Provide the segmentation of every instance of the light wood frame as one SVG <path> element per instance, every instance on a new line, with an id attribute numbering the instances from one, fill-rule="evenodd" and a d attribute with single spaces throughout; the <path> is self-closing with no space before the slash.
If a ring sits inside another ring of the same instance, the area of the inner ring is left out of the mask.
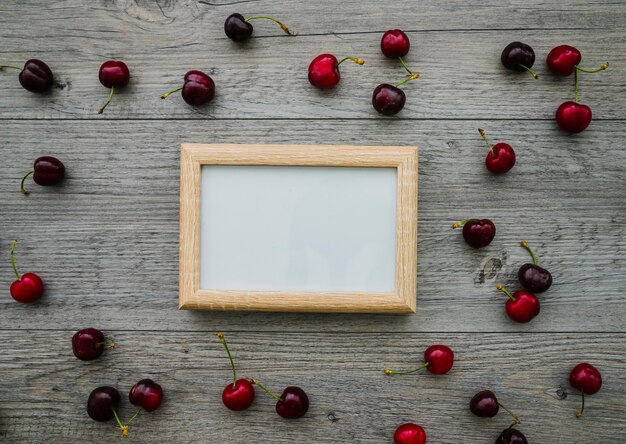
<path id="1" fill-rule="evenodd" d="M 181 149 L 179 309 L 186 309 L 315 312 L 361 312 L 384 313 L 410 313 L 416 310 L 417 243 L 418 171 L 418 147 L 380 146 L 271 145 L 199 144 L 182 144 Z M 200 213 L 201 165 L 331 166 L 356 167 L 392 167 L 397 169 L 396 264 L 395 291 L 378 293 L 350 292 L 309 292 L 213 290 L 200 288 Z"/>

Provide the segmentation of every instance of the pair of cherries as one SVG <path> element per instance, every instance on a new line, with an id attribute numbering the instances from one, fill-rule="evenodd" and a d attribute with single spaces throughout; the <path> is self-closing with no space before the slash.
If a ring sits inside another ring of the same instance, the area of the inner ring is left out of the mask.
<path id="1" fill-rule="evenodd" d="M 309 407 L 309 398 L 305 391 L 299 387 L 293 386 L 286 387 L 280 396 L 276 395 L 255 379 L 248 380 L 243 378 L 237 379 L 236 368 L 230 350 L 223 334 L 218 331 L 217 336 L 227 352 L 233 373 L 233 383 L 227 385 L 222 392 L 222 402 L 229 409 L 235 411 L 242 411 L 248 409 L 253 403 L 255 396 L 254 384 L 258 386 L 272 397 L 277 400 L 275 408 L 278 415 L 286 419 L 296 419 L 305 415 Z"/>
<path id="2" fill-rule="evenodd" d="M 484 390 L 475 394 L 469 404 L 470 411 L 475 415 L 480 417 L 491 418 L 496 416 L 501 408 L 513 417 L 513 422 L 510 427 L 502 431 L 496 440 L 496 444 L 527 444 L 526 438 L 523 433 L 513 427 L 521 423 L 519 417 L 499 402 L 495 394 L 489 390 Z"/>

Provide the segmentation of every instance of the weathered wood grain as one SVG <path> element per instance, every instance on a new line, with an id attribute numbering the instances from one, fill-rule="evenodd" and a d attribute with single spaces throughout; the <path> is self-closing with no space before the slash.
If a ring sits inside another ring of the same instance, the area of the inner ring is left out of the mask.
<path id="1" fill-rule="evenodd" d="M 257 442 L 388 443 L 396 426 L 405 421 L 418 421 L 427 431 L 430 443 L 493 443 L 499 432 L 511 423 L 505 412 L 490 420 L 473 417 L 467 406 L 472 394 L 482 389 L 492 389 L 503 403 L 523 418 L 520 428 L 532 443 L 584 444 L 620 442 L 626 398 L 623 391 L 626 384 L 626 337 L 622 334 L 603 334 L 601 346 L 594 335 L 534 334 L 516 335 L 478 334 L 426 334 L 414 335 L 378 333 L 356 334 L 272 334 L 249 331 L 237 334 L 226 332 L 242 377 L 257 377 L 275 391 L 292 384 L 306 389 L 312 403 L 308 415 L 297 421 L 283 421 L 274 412 L 274 401 L 260 391 L 251 410 L 241 413 L 230 412 L 221 405 L 220 393 L 232 376 L 226 355 L 212 331 L 189 333 L 164 333 L 158 329 L 150 332 L 112 331 L 107 335 L 118 343 L 118 349 L 106 352 L 100 360 L 87 363 L 74 359 L 70 347 L 71 331 L 40 331 L 20 330 L 0 332 L 2 377 L 0 381 L 0 436 L 4 442 L 121 442 L 122 438 L 112 424 L 95 423 L 86 416 L 85 406 L 89 391 L 100 385 L 116 385 L 123 395 L 121 414 L 127 419 L 133 409 L 124 394 L 140 378 L 150 377 L 162 384 L 166 398 L 160 410 L 139 417 L 129 431 L 132 442 L 168 442 L 252 443 Z M 567 379 L 571 367 L 582 360 L 595 363 L 605 376 L 601 391 L 588 399 L 584 418 L 574 418 L 581 399 L 573 394 L 562 401 L 556 394 L 560 386 L 570 391 Z M 403 377 L 384 376 L 384 367 L 405 368 L 421 362 L 424 348 L 433 343 L 446 343 L 454 349 L 456 360 L 450 375 L 434 376 L 426 373 Z"/>
<path id="2" fill-rule="evenodd" d="M 623 273 L 626 257 L 626 202 L 623 192 L 626 181 L 626 153 L 620 144 L 626 135 L 622 122 L 594 122 L 587 131 L 577 136 L 562 135 L 552 122 L 478 121 L 425 122 L 393 121 L 376 124 L 358 121 L 207 122 L 183 121 L 31 122 L 15 121 L 3 122 L 1 156 L 12 161 L 0 164 L 0 198 L 3 202 L 0 252 L 6 259 L 12 238 L 20 238 L 18 262 L 22 270 L 40 271 L 47 282 L 50 293 L 35 306 L 16 305 L 7 295 L 0 303 L 0 328 L 75 328 L 91 324 L 114 328 L 201 330 L 215 322 L 236 330 L 309 331 L 609 331 L 624 332 L 625 309 L 622 295 L 626 289 Z M 346 316 L 177 312 L 178 285 L 179 149 L 180 142 L 243 143 L 257 140 L 267 143 L 317 143 L 420 145 L 418 303 L 415 316 Z M 554 273 L 555 286 L 542 297 L 542 313 L 534 322 L 523 326 L 510 322 L 503 313 L 504 298 L 494 288 L 497 282 L 516 287 L 516 269 L 530 259 L 518 243 L 522 238 L 532 243 L 541 263 Z M 18 193 L 19 178 L 39 154 L 54 154 L 65 161 L 69 175 L 63 186 L 50 190 L 31 184 L 32 194 L 26 198 Z M 484 126 L 493 140 L 508 140 L 518 152 L 518 164 L 508 176 L 490 176 L 482 165 L 486 149 L 475 128 Z M 493 218 L 499 230 L 493 245 L 474 252 L 463 243 L 460 232 L 450 230 L 451 222 L 474 216 Z M 0 287 L 7 288 L 13 277 L 9 267 L 0 268 Z"/>

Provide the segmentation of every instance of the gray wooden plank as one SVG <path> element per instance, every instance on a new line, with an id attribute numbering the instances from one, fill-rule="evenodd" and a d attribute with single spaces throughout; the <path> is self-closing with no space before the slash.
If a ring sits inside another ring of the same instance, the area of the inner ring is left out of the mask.
<path id="1" fill-rule="evenodd" d="M 118 349 L 105 353 L 100 360 L 87 363 L 76 360 L 71 353 L 71 331 L 41 331 L 22 330 L 0 332 L 2 377 L 0 381 L 0 436 L 6 442 L 53 443 L 118 442 L 122 439 L 112 424 L 95 423 L 86 416 L 85 403 L 91 389 L 106 384 L 117 386 L 123 394 L 140 378 L 151 377 L 163 386 L 166 400 L 159 411 L 139 417 L 130 430 L 133 442 L 186 442 L 253 443 L 257 442 L 364 443 L 390 442 L 395 427 L 405 421 L 417 421 L 426 428 L 430 443 L 493 443 L 499 432 L 510 424 L 505 412 L 490 420 L 473 417 L 467 408 L 469 400 L 476 391 L 489 388 L 522 418 L 521 429 L 532 443 L 619 443 L 626 400 L 623 389 L 626 383 L 625 338 L 624 334 L 580 335 L 546 334 L 504 335 L 492 334 L 386 334 L 262 333 L 250 331 L 238 334 L 226 332 L 242 377 L 258 377 L 274 390 L 292 384 L 302 386 L 310 395 L 311 411 L 301 420 L 289 422 L 276 417 L 273 400 L 260 392 L 249 412 L 236 413 L 226 410 L 221 403 L 220 392 L 232 376 L 225 353 L 210 331 L 192 333 L 111 331 L 107 335 L 118 343 Z M 570 390 L 566 379 L 571 368 L 580 361 L 593 362 L 605 376 L 601 392 L 587 398 L 586 414 L 581 420 L 574 417 L 580 398 L 572 395 L 563 400 L 555 394 L 560 386 Z M 455 350 L 455 366 L 447 376 L 434 376 L 427 373 L 404 377 L 387 377 L 381 371 L 390 366 L 403 368 L 420 362 L 424 348 L 433 343 L 446 343 Z M 125 397 L 120 411 L 126 419 L 133 409 Z"/>
<path id="2" fill-rule="evenodd" d="M 223 36 L 223 18 L 240 5 L 212 7 L 191 2 L 115 2 L 93 6 L 74 0 L 55 3 L 41 16 L 39 4 L 9 4 L 0 16 L 0 30 L 3 39 L 0 61 L 17 64 L 32 56 L 47 60 L 62 86 L 44 98 L 21 89 L 14 70 L 0 72 L 0 118 L 122 118 L 239 118 L 381 118 L 371 106 L 371 92 L 378 83 L 400 81 L 404 73 L 398 63 L 384 58 L 379 49 L 379 39 L 386 28 L 398 26 L 409 30 L 413 45 L 406 61 L 424 76 L 405 87 L 409 100 L 400 118 L 551 118 L 560 103 L 573 97 L 573 78 L 556 78 L 548 73 L 544 61 L 549 49 L 566 41 L 582 49 L 585 65 L 596 66 L 608 60 L 612 67 L 601 74 L 585 75 L 581 82 L 581 100 L 591 105 L 597 119 L 626 118 L 625 86 L 626 58 L 625 9 L 610 2 L 594 2 L 593 8 L 580 0 L 569 0 L 555 9 L 550 2 L 482 2 L 479 6 L 465 2 L 420 2 L 418 13 L 413 2 L 404 0 L 387 9 L 374 7 L 373 2 L 342 2 L 336 14 L 328 14 L 328 8 L 296 2 L 253 2 L 246 9 L 289 17 L 302 34 L 296 38 L 280 37 L 273 28 L 259 25 L 259 34 L 278 37 L 254 39 L 241 48 Z M 309 86 L 306 75 L 309 62 L 320 52 L 359 55 L 366 60 L 365 66 L 342 66 L 343 82 L 337 90 L 321 92 Z M 187 69 L 201 69 L 211 73 L 217 83 L 217 97 L 210 105 L 197 109 L 191 108 L 177 95 L 163 102 L 159 95 L 179 85 Z M 133 78 L 130 86 L 118 96 L 103 117 L 95 114 L 108 95 L 96 77 L 101 63 L 108 58 L 121 58 L 129 64 Z M 532 45 L 537 53 L 536 67 L 542 78 L 536 82 L 527 74 L 507 72 L 499 62 L 500 51 L 511 41 L 520 39 Z M 493 25 L 508 27 L 518 25 L 512 30 L 493 29 Z"/>
<path id="3" fill-rule="evenodd" d="M 375 125 L 367 121 L 169 121 L 84 121 L 3 121 L 1 155 L 11 161 L 0 164 L 0 198 L 3 202 L 0 253 L 7 263 L 11 238 L 21 238 L 18 261 L 22 270 L 40 271 L 48 284 L 49 294 L 33 307 L 16 304 L 6 294 L 0 303 L 0 328 L 73 328 L 105 321 L 107 328 L 125 329 L 204 330 L 207 325 L 227 325 L 233 330 L 306 331 L 472 331 L 495 332 L 585 331 L 624 332 L 623 275 L 626 246 L 626 202 L 622 191 L 626 182 L 626 152 L 620 146 L 626 135 L 623 122 L 594 122 L 586 132 L 574 137 L 561 134 L 552 122 L 478 121 L 394 121 Z M 178 144 L 185 141 L 210 142 L 323 143 L 420 146 L 418 314 L 409 316 L 278 314 L 177 312 L 178 258 Z M 524 327 L 509 321 L 503 313 L 504 298 L 493 289 L 498 282 L 516 287 L 516 269 L 529 258 L 517 244 L 522 239 L 529 241 L 556 279 L 553 288 L 542 296 L 542 314 Z M 19 178 L 37 155 L 54 154 L 66 161 L 69 179 L 57 190 L 31 186 L 33 193 L 27 198 L 18 193 Z M 494 140 L 507 140 L 518 150 L 518 164 L 507 176 L 490 176 L 482 164 L 486 150 L 475 129 L 483 125 Z M 480 251 L 470 250 L 448 225 L 456 220 L 476 216 L 493 218 L 499 230 L 492 246 Z M 13 276 L 9 267 L 0 268 L 0 287 L 8 288 Z"/>

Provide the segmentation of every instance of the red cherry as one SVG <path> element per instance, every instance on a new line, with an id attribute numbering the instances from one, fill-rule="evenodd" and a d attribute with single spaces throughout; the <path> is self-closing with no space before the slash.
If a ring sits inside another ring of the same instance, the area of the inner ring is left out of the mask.
<path id="1" fill-rule="evenodd" d="M 513 320 L 520 323 L 527 323 L 540 313 L 540 304 L 538 298 L 531 292 L 524 290 L 517 291 L 511 295 L 503 286 L 499 285 L 496 288 L 507 295 L 509 299 L 507 301 L 505 305 L 505 309 L 508 316 Z"/>
<path id="2" fill-rule="evenodd" d="M 175 89 L 162 95 L 160 99 L 164 99 L 175 92 L 182 91 L 181 95 L 186 103 L 193 106 L 200 106 L 211 101 L 215 95 L 215 84 L 211 77 L 201 71 L 191 70 L 185 74 L 183 86 Z"/>
<path id="3" fill-rule="evenodd" d="M 426 434 L 423 428 L 416 424 L 412 423 L 406 423 L 399 426 L 396 430 L 394 434 L 394 444 L 426 444 Z"/>
<path id="4" fill-rule="evenodd" d="M 600 389 L 602 385 L 602 377 L 600 371 L 592 365 L 588 363 L 580 363 L 573 368 L 569 377 L 569 382 L 571 386 L 581 391 L 582 399 L 582 405 L 581 409 L 576 416 L 580 418 L 583 414 L 585 403 L 585 395 L 591 395 L 597 393 Z"/>
<path id="5" fill-rule="evenodd" d="M 514 166 L 516 159 L 515 152 L 509 144 L 505 143 L 498 143 L 492 147 L 488 140 L 483 129 L 477 129 L 483 138 L 490 150 L 485 160 L 486 169 L 495 174 L 502 174 L 508 172 Z"/>
<path id="6" fill-rule="evenodd" d="M 99 73 L 99 79 L 102 85 L 110 89 L 109 98 L 97 113 L 102 114 L 111 101 L 116 89 L 123 88 L 128 85 L 130 78 L 129 70 L 126 64 L 121 61 L 114 61 L 110 60 L 103 63 L 100 68 Z"/>
<path id="7" fill-rule="evenodd" d="M 96 359 L 103 353 L 105 346 L 112 348 L 116 348 L 114 342 L 106 342 L 103 334 L 101 331 L 94 328 L 87 328 L 77 331 L 72 338 L 72 347 L 74 355 L 79 359 L 84 361 L 88 361 Z"/>
<path id="8" fill-rule="evenodd" d="M 240 411 L 248 409 L 253 403 L 255 396 L 255 391 L 253 385 L 246 379 L 238 379 L 237 381 L 226 386 L 222 393 L 222 403 L 229 409 L 235 411 Z"/>
<path id="9" fill-rule="evenodd" d="M 293 386 L 285 388 L 278 401 L 275 408 L 278 415 L 286 419 L 296 419 L 302 417 L 308 411 L 309 405 L 309 400 L 307 394 L 301 388 Z"/>
<path id="10" fill-rule="evenodd" d="M 53 74 L 48 65 L 42 61 L 37 59 L 31 59 L 26 61 L 23 68 L 17 66 L 5 65 L 0 66 L 0 70 L 7 68 L 15 69 L 20 71 L 18 78 L 22 87 L 27 90 L 34 93 L 41 93 L 50 91 L 52 89 L 54 82 Z"/>
<path id="11" fill-rule="evenodd" d="M 396 371 L 388 369 L 383 370 L 386 375 L 402 375 L 414 373 L 424 368 L 426 368 L 430 373 L 438 375 L 445 374 L 449 372 L 453 365 L 454 359 L 454 355 L 453 351 L 450 347 L 443 345 L 432 345 L 427 348 L 424 353 L 424 364 L 415 369 L 407 371 Z"/>
<path id="12" fill-rule="evenodd" d="M 129 395 L 129 399 L 132 404 L 143 408 L 147 412 L 152 412 L 158 409 L 162 402 L 163 398 L 163 392 L 162 387 L 151 379 L 142 379 L 135 384 L 130 390 Z"/>
<path id="13" fill-rule="evenodd" d="M 36 159 L 34 163 L 33 170 L 24 175 L 21 181 L 20 190 L 24 195 L 28 195 L 30 193 L 24 189 L 24 183 L 25 181 L 32 173 L 34 182 L 42 186 L 48 186 L 55 185 L 63 181 L 65 174 L 65 167 L 61 161 L 56 158 L 49 156 L 43 156 Z"/>
<path id="14" fill-rule="evenodd" d="M 556 112 L 556 120 L 559 127 L 563 130 L 572 133 L 580 133 L 588 127 L 592 119 L 592 112 L 589 106 L 577 103 L 573 101 L 567 101 L 560 105 Z"/>
<path id="15" fill-rule="evenodd" d="M 391 58 L 404 57 L 409 52 L 410 46 L 410 42 L 408 36 L 402 31 L 398 29 L 393 29 L 385 32 L 382 36 L 380 46 L 381 46 L 381 50 L 385 56 Z"/>
<path id="16" fill-rule="evenodd" d="M 313 59 L 308 68 L 308 78 L 310 83 L 314 86 L 321 89 L 329 89 L 334 87 L 339 83 L 340 79 L 339 65 L 348 59 L 362 66 L 365 62 L 361 59 L 352 57 L 346 57 L 339 61 L 333 54 L 321 54 Z"/>
<path id="17" fill-rule="evenodd" d="M 44 286 L 42 280 L 37 274 L 31 273 L 25 273 L 24 275 L 20 276 L 15 264 L 14 255 L 14 251 L 17 244 L 17 240 L 14 240 L 10 255 L 12 267 L 15 273 L 17 280 L 12 283 L 10 287 L 10 294 L 15 300 L 21 303 L 31 303 L 40 299 L 44 292 Z"/>
<path id="18" fill-rule="evenodd" d="M 548 67 L 556 74 L 562 76 L 568 76 L 572 74 L 576 66 L 580 64 L 582 57 L 581 53 L 577 48 L 567 45 L 561 45 L 552 49 L 549 53 L 546 60 Z"/>
<path id="19" fill-rule="evenodd" d="M 489 245 L 495 236 L 496 232 L 495 224 L 490 219 L 468 219 L 451 225 L 453 229 L 455 229 L 464 226 L 462 231 L 463 237 L 467 244 L 474 248 L 481 248 Z"/>

